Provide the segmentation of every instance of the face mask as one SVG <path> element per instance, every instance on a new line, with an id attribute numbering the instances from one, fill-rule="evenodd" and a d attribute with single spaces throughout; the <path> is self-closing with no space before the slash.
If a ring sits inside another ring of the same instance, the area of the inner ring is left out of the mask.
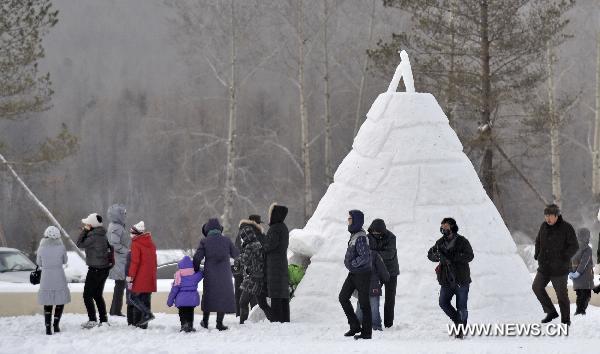
<path id="1" fill-rule="evenodd" d="M 447 237 L 451 234 L 451 230 L 445 229 L 441 227 L 440 228 L 440 232 L 443 236 Z"/>

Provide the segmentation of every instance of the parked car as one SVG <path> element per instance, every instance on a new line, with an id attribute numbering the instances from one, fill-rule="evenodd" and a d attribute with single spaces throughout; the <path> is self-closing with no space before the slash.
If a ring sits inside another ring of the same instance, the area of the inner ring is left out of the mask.
<path id="1" fill-rule="evenodd" d="M 29 283 L 29 275 L 36 267 L 35 263 L 30 260 L 25 254 L 17 249 L 0 247 L 0 281 L 18 283 Z"/>

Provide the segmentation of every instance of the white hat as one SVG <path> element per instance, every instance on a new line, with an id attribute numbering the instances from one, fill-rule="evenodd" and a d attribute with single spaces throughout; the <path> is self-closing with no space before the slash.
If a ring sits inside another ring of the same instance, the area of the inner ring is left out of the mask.
<path id="1" fill-rule="evenodd" d="M 96 213 L 89 214 L 86 218 L 81 220 L 83 224 L 87 225 L 91 225 L 92 228 L 94 228 L 102 226 L 102 217 Z"/>
<path id="2" fill-rule="evenodd" d="M 58 228 L 54 226 L 48 226 L 44 232 L 44 237 L 50 238 L 53 239 L 59 239 L 61 235 L 60 236 L 60 232 Z"/>
<path id="3" fill-rule="evenodd" d="M 145 225 L 144 221 L 140 221 L 140 222 L 132 226 L 130 230 L 131 234 L 141 234 L 145 232 Z"/>

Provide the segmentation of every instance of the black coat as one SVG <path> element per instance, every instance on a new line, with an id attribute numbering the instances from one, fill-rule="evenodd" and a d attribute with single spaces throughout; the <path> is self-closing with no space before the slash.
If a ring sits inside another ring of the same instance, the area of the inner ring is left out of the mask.
<path id="1" fill-rule="evenodd" d="M 442 286 L 452 286 L 453 282 L 449 279 L 453 279 L 457 285 L 466 285 L 471 283 L 469 262 L 473 260 L 474 256 L 472 248 L 468 240 L 463 235 L 455 234 L 456 240 L 452 248 L 446 248 L 445 243 L 445 238 L 441 237 L 428 251 L 428 258 L 433 262 L 441 262 L 436 270 L 438 283 Z"/>
<path id="2" fill-rule="evenodd" d="M 377 251 L 371 250 L 372 266 L 370 288 L 370 296 L 382 296 L 382 283 L 388 282 L 390 278 L 390 274 L 382 258 Z"/>
<path id="3" fill-rule="evenodd" d="M 399 266 L 397 254 L 396 241 L 396 237 L 393 233 L 388 230 L 386 230 L 383 234 L 376 236 L 370 233 L 368 234 L 370 249 L 375 251 L 381 256 L 388 271 L 390 276 L 395 276 L 399 275 Z"/>
<path id="4" fill-rule="evenodd" d="M 289 231 L 284 221 L 287 214 L 287 208 L 283 206 L 275 205 L 272 209 L 269 223 L 270 227 L 266 235 L 260 239 L 266 259 L 266 273 L 268 297 L 273 298 L 289 298 L 289 282 L 288 269 L 287 250 L 289 242 Z"/>
<path id="5" fill-rule="evenodd" d="M 534 257 L 538 262 L 538 271 L 544 275 L 549 276 L 560 276 L 567 275 L 570 270 L 570 261 L 577 251 L 579 247 L 576 235 L 572 225 L 567 222 L 559 215 L 557 222 L 553 225 L 550 225 L 545 222 L 542 223 L 535 241 L 535 252 Z"/>

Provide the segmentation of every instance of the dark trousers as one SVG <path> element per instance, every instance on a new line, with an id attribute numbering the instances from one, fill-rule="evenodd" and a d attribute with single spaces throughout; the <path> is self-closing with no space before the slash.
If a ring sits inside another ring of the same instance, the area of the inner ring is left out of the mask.
<path id="1" fill-rule="evenodd" d="M 384 282 L 383 286 L 385 289 L 384 317 L 384 327 L 388 328 L 393 326 L 394 316 L 395 303 L 397 283 L 397 276 L 390 276 L 389 282 Z"/>
<path id="2" fill-rule="evenodd" d="M 339 293 L 339 301 L 344 311 L 351 329 L 356 331 L 361 328 L 361 324 L 356 315 L 350 299 L 354 291 L 358 290 L 358 302 L 363 314 L 362 318 L 362 334 L 370 337 L 372 333 L 372 317 L 369 292 L 371 272 L 366 272 L 364 273 L 349 273 Z"/>
<path id="3" fill-rule="evenodd" d="M 115 284 L 111 306 L 109 312 L 110 315 L 118 315 L 122 314 L 123 297 L 126 284 L 126 280 L 115 280 Z"/>
<path id="4" fill-rule="evenodd" d="M 142 320 L 144 316 L 151 314 L 151 293 L 142 293 L 128 292 L 129 296 L 128 300 L 131 304 L 132 317 L 131 320 L 132 324 L 137 326 L 137 324 Z M 139 327 L 145 329 L 147 328 L 147 324 Z"/>
<path id="5" fill-rule="evenodd" d="M 193 328 L 194 316 L 194 311 L 195 307 L 179 307 L 178 309 L 180 320 L 180 322 L 182 326 L 187 323 L 189 323 Z"/>
<path id="6" fill-rule="evenodd" d="M 290 318 L 289 299 L 283 298 L 271 298 L 271 322 L 290 322 Z"/>
<path id="7" fill-rule="evenodd" d="M 449 318 L 455 323 L 459 324 L 461 323 L 466 325 L 468 318 L 468 309 L 467 305 L 468 301 L 469 285 L 441 286 L 439 298 L 439 305 Z M 451 304 L 452 298 L 456 295 L 456 308 Z"/>
<path id="8" fill-rule="evenodd" d="M 245 291 L 242 291 L 239 302 L 240 312 L 240 324 L 242 324 L 247 320 L 249 315 L 250 305 L 252 301 L 256 303 L 257 302 L 256 297 L 256 296 L 249 293 Z"/>
<path id="9" fill-rule="evenodd" d="M 555 276 L 547 276 L 539 272 L 537 272 L 532 285 L 532 289 L 541 305 L 542 305 L 543 311 L 548 314 L 556 313 L 556 310 L 545 288 L 549 282 L 552 282 L 557 297 L 561 315 L 561 322 L 570 322 L 570 301 L 568 296 L 567 281 L 567 275 Z"/>
<path id="10" fill-rule="evenodd" d="M 235 293 L 236 313 L 236 317 L 239 317 L 241 313 L 240 306 L 240 300 L 242 292 L 240 288 L 241 284 L 243 280 L 243 276 L 241 275 L 234 275 L 234 289 Z"/>
<path id="11" fill-rule="evenodd" d="M 89 266 L 84 287 L 83 296 L 84 302 L 88 315 L 88 319 L 91 321 L 97 321 L 96 312 L 96 305 L 97 307 L 100 322 L 107 322 L 106 304 L 103 298 L 103 292 L 105 283 L 109 273 L 109 269 L 107 268 L 101 269 L 90 267 Z"/>
<path id="12" fill-rule="evenodd" d="M 585 313 L 586 310 L 589 304 L 589 303 L 591 296 L 591 289 L 577 289 L 576 291 L 575 289 L 576 295 L 576 311 L 580 313 Z"/>
<path id="13" fill-rule="evenodd" d="M 272 310 L 266 299 L 267 298 L 266 293 L 260 293 L 262 294 L 256 296 L 255 298 L 258 305 L 263 311 L 265 313 L 265 317 L 271 322 L 273 322 Z"/>
<path id="14" fill-rule="evenodd" d="M 225 313 L 223 312 L 217 312 L 217 318 L 216 320 L 217 324 L 222 324 L 223 322 L 224 317 Z M 207 326 L 208 324 L 209 319 L 210 315 L 210 312 L 203 312 L 203 321 Z"/>

